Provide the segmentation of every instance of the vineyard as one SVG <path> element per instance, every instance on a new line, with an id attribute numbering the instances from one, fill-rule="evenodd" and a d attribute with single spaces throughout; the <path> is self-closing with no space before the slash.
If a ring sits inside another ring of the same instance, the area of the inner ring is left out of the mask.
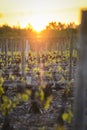
<path id="1" fill-rule="evenodd" d="M 5 42 L 4 48 L 3 52 L 0 53 L 0 86 L 1 108 L 0 106 L 1 115 L 0 119 L 1 121 L 1 125 L 0 127 L 4 130 L 8 128 L 8 130 L 12 127 L 11 129 L 17 130 L 26 129 L 36 130 L 37 129 L 45 129 L 50 130 L 59 129 L 63 129 L 60 127 L 67 127 L 71 124 L 72 118 L 72 112 L 73 92 L 73 88 L 77 71 L 77 65 L 78 61 L 77 50 L 73 49 L 72 50 L 72 54 L 69 48 L 65 49 L 66 50 L 52 51 L 46 51 L 41 53 L 31 51 L 27 52 L 24 51 L 25 45 L 23 45 L 21 50 L 15 51 L 16 50 L 12 47 L 11 51 L 9 51 L 9 40 L 4 40 Z"/>
<path id="2" fill-rule="evenodd" d="M 30 40 L 25 38 L 3 38 L 5 37 L 0 38 L 0 130 L 66 130 L 71 129 L 72 125 L 72 121 L 74 116 L 73 111 L 73 104 L 75 97 L 74 92 L 77 86 L 76 85 L 77 73 L 79 68 L 78 64 L 79 60 L 79 56 L 78 58 L 79 52 L 77 46 L 77 36 L 71 35 L 67 38 L 68 37 L 59 38 L 55 40 L 55 44 L 56 45 L 51 48 L 49 48 L 49 43 L 45 41 L 44 48 L 46 49 L 41 48 L 41 41 L 42 43 L 41 37 L 38 38 L 33 41 L 35 46 L 31 46 L 30 41 L 31 43 L 31 38 Z M 84 54 L 85 58 L 81 57 L 82 61 L 85 61 L 86 55 L 85 51 Z M 51 44 L 51 46 L 54 40 L 55 39 L 50 39 Z M 85 66 L 83 63 L 84 71 L 86 74 L 85 70 Z M 35 45 L 35 42 L 37 42 L 38 46 Z M 86 45 L 85 47 L 84 46 L 86 52 Z M 85 31 L 81 30 L 85 33 Z M 84 48 L 82 51 L 83 52 Z M 86 85 L 86 80 L 85 83 Z"/>

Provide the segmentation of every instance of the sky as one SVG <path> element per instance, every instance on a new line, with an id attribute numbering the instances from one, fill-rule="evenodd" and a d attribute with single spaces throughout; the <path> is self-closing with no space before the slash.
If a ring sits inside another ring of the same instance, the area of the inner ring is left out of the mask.
<path id="1" fill-rule="evenodd" d="M 21 28 L 25 27 L 29 24 L 31 24 L 35 30 L 39 31 L 43 29 L 48 23 L 53 21 L 65 23 L 74 22 L 77 24 L 81 23 L 80 22 L 80 17 L 79 19 L 80 13 L 80 9 L 82 8 L 86 8 L 87 6 L 87 0 L 0 0 L 0 25 L 7 24 L 11 26 L 16 26 L 20 25 Z"/>

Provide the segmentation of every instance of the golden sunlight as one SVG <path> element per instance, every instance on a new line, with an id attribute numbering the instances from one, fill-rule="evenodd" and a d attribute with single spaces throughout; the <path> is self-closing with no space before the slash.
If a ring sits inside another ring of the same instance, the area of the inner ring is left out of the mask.
<path id="1" fill-rule="evenodd" d="M 37 32 L 43 30 L 48 23 L 53 21 L 67 23 L 72 22 L 72 21 L 76 23 L 80 23 L 78 19 L 78 17 L 79 9 L 86 6 L 87 4 L 87 0 L 81 1 L 83 0 L 66 0 L 66 3 L 64 3 L 64 0 L 43 0 L 45 1 L 37 0 L 4 0 L 0 0 L 0 25 L 2 25 L 6 23 L 11 26 L 15 26 L 18 25 L 22 28 L 24 28 L 28 26 L 28 24 L 32 25 L 32 26 Z M 9 9 L 9 1 L 11 6 Z M 20 4 L 20 8 L 19 6 Z"/>
<path id="2" fill-rule="evenodd" d="M 44 23 L 40 23 L 36 22 L 34 23 L 32 23 L 33 29 L 37 32 L 39 32 L 45 28 L 45 24 Z"/>
<path id="3" fill-rule="evenodd" d="M 38 15 L 31 16 L 33 17 L 30 19 L 30 22 L 32 26 L 35 31 L 40 32 L 41 30 L 45 29 L 46 25 L 48 24 L 50 20 L 49 21 L 48 17 L 44 17 L 44 16 L 40 14 Z"/>
<path id="4" fill-rule="evenodd" d="M 33 15 L 30 19 L 27 15 L 23 17 L 21 17 L 19 18 L 19 22 L 18 22 L 21 28 L 26 28 L 24 27 L 28 28 L 30 25 L 33 29 L 34 30 L 37 32 L 39 32 L 43 30 L 44 28 L 45 30 L 46 25 L 51 21 L 46 17 L 44 17 L 40 15 Z"/>

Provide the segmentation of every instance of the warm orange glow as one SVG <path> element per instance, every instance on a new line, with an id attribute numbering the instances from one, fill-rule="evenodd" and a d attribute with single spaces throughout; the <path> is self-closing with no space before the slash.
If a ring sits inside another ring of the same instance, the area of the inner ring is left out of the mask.
<path id="1" fill-rule="evenodd" d="M 29 18 L 28 15 L 26 15 L 22 17 L 17 18 L 19 19 L 16 25 L 16 26 L 20 26 L 22 28 L 28 28 L 30 23 L 31 28 L 34 28 L 32 29 L 39 33 L 41 30 L 45 29 L 46 25 L 51 21 L 47 18 L 49 17 L 44 17 L 40 15 L 34 15 L 33 17 Z"/>
<path id="2" fill-rule="evenodd" d="M 87 0 L 66 0 L 64 4 L 64 0 L 31 0 L 0 0 L 0 25 L 2 25 L 6 23 L 11 26 L 15 26 L 19 24 L 21 28 L 27 27 L 28 24 L 31 24 L 32 26 L 37 32 L 43 30 L 48 23 L 52 21 L 67 23 L 71 22 L 75 22 L 76 24 L 80 23 L 80 20 L 78 20 L 79 14 L 79 9 L 85 7 L 87 4 Z M 11 6 L 9 8 L 9 2 Z"/>
<path id="3" fill-rule="evenodd" d="M 39 22 L 36 22 L 32 24 L 34 30 L 39 33 L 39 32 L 45 28 L 45 23 L 44 22 L 40 24 Z"/>
<path id="4" fill-rule="evenodd" d="M 35 31 L 39 32 L 44 29 L 49 22 L 50 21 L 47 16 L 44 20 L 44 18 L 43 14 L 39 14 L 38 16 L 37 14 L 35 15 L 30 19 L 32 26 Z"/>

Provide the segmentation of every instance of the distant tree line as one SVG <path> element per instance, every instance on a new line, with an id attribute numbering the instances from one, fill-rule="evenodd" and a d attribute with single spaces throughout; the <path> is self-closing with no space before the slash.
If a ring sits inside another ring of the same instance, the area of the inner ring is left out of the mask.
<path id="1" fill-rule="evenodd" d="M 32 26 L 29 25 L 27 28 L 20 28 L 20 26 L 16 27 L 11 27 L 8 25 L 6 25 L 0 26 L 0 38 L 3 39 L 3 38 L 7 39 L 11 38 L 15 39 L 17 38 L 24 39 L 22 38 L 28 39 L 30 46 L 31 49 L 35 51 L 36 50 L 42 50 L 47 48 L 47 50 L 56 49 L 61 48 L 59 47 L 63 48 L 67 46 L 69 46 L 72 36 L 73 38 L 73 42 L 76 47 L 77 42 L 75 41 L 78 35 L 79 30 L 79 26 L 77 26 L 74 22 L 67 24 L 59 22 L 58 23 L 56 22 L 50 22 L 46 27 L 46 28 L 39 33 L 38 33 L 33 30 Z M 17 42 L 18 41 L 15 41 L 15 47 Z M 2 41 L 2 39 L 0 42 L 1 45 Z M 9 43 L 11 42 L 10 40 Z M 20 42 L 21 44 L 21 41 Z"/>
<path id="2" fill-rule="evenodd" d="M 54 37 L 59 35 L 60 36 L 64 36 L 62 35 L 66 36 L 69 32 L 70 33 L 74 32 L 72 33 L 77 34 L 78 32 L 79 26 L 77 26 L 74 22 L 67 24 L 59 22 L 58 23 L 56 22 L 52 22 L 48 23 L 48 24 L 45 29 L 41 31 L 41 35 L 45 37 L 50 36 Z M 0 26 L 0 37 L 20 37 L 18 36 L 23 37 L 35 37 L 37 34 L 30 25 L 29 27 L 23 29 L 19 27 L 11 27 L 8 25 L 2 25 L 4 26 Z"/>

